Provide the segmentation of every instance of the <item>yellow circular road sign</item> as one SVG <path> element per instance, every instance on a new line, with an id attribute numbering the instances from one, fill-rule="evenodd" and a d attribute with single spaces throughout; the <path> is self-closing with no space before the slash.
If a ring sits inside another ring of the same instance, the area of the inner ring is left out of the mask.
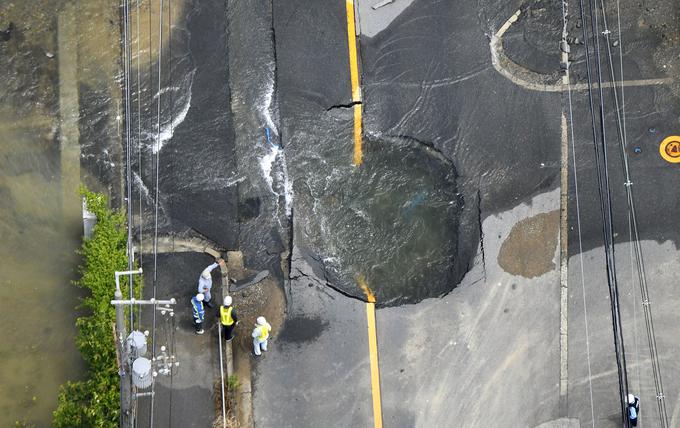
<path id="1" fill-rule="evenodd" d="M 680 163 L 680 136 L 669 136 L 663 140 L 660 146 L 659 150 L 661 155 L 667 162 L 672 163 Z"/>

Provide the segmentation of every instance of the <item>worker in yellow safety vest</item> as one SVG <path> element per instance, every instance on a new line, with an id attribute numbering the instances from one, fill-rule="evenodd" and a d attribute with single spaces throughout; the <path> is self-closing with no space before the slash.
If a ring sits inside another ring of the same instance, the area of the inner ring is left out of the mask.
<path id="1" fill-rule="evenodd" d="M 254 329 L 252 333 L 254 348 L 254 356 L 260 356 L 262 351 L 267 351 L 267 346 L 268 340 L 272 327 L 266 320 L 263 316 L 257 317 L 257 322 Z"/>
<path id="2" fill-rule="evenodd" d="M 220 323 L 223 329 L 223 335 L 226 341 L 231 341 L 233 338 L 233 332 L 235 328 L 238 323 L 238 319 L 234 308 L 232 305 L 232 296 L 226 296 L 223 300 L 223 305 L 219 309 L 217 316 L 220 320 Z"/>

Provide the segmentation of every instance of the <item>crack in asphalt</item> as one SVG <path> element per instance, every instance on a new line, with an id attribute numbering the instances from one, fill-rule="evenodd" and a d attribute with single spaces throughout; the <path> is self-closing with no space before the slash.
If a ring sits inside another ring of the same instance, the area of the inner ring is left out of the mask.
<path id="1" fill-rule="evenodd" d="M 454 167 L 454 175 L 457 180 L 459 174 L 455 173 L 455 168 L 453 164 L 453 160 L 446 155 L 441 149 L 437 148 L 433 142 L 419 139 L 419 138 L 408 135 L 400 134 L 390 135 L 390 137 L 403 139 L 426 147 L 428 149 L 433 151 L 441 161 L 453 167 Z"/>
<path id="2" fill-rule="evenodd" d="M 486 281 L 487 274 L 486 269 L 485 254 L 484 241 L 484 234 L 482 224 L 482 219 L 481 196 L 481 192 L 478 187 L 477 194 L 477 220 L 479 233 L 480 249 L 482 265 L 483 272 L 484 276 L 484 280 Z"/>
<path id="3" fill-rule="evenodd" d="M 347 109 L 352 108 L 357 105 L 362 105 L 362 101 L 352 101 L 352 102 L 345 104 L 341 104 L 331 105 L 330 107 L 326 108 L 326 111 L 330 111 L 336 109 Z"/>

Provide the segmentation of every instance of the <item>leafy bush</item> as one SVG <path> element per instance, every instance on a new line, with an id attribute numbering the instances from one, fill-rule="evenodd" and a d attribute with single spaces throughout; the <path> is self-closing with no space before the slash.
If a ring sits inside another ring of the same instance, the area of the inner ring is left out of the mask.
<path id="1" fill-rule="evenodd" d="M 113 326 L 115 322 L 115 310 L 110 301 L 114 298 L 115 284 L 114 271 L 127 270 L 127 227 L 124 213 L 111 211 L 105 196 L 82 189 L 81 193 L 85 197 L 88 209 L 97 216 L 97 222 L 91 239 L 85 240 L 79 252 L 82 257 L 82 263 L 79 269 L 80 279 L 74 282 L 76 286 L 89 290 L 90 294 L 83 299 L 82 306 L 88 314 L 75 320 L 78 331 L 76 344 L 88 366 L 89 372 L 86 381 L 68 382 L 61 387 L 58 399 L 58 407 L 53 413 L 53 424 L 59 428 L 90 427 L 94 428 L 105 427 L 113 428 L 119 426 L 120 400 L 119 379 Z M 135 276 L 135 293 L 137 298 L 141 293 L 139 277 Z M 121 288 L 127 298 L 125 290 L 129 288 L 126 277 L 121 277 Z"/>
<path id="2" fill-rule="evenodd" d="M 229 391 L 235 391 L 239 388 L 240 384 L 240 382 L 236 374 L 233 374 L 228 377 L 227 387 Z"/>

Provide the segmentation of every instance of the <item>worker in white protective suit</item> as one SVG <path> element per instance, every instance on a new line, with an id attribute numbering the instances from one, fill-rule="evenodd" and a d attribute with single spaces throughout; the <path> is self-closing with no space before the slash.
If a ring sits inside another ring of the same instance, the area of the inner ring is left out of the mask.
<path id="1" fill-rule="evenodd" d="M 220 265 L 224 265 L 224 259 L 218 258 L 216 262 L 210 265 L 204 269 L 199 277 L 198 282 L 197 292 L 203 294 L 205 298 L 204 303 L 208 308 L 212 308 L 213 306 L 211 302 L 212 298 L 211 294 L 212 282 L 212 277 L 211 272 Z"/>
<path id="2" fill-rule="evenodd" d="M 257 317 L 257 322 L 254 329 L 252 333 L 254 350 L 254 356 L 260 356 L 262 351 L 267 351 L 267 346 L 268 340 L 272 327 L 266 320 L 263 316 Z"/>

